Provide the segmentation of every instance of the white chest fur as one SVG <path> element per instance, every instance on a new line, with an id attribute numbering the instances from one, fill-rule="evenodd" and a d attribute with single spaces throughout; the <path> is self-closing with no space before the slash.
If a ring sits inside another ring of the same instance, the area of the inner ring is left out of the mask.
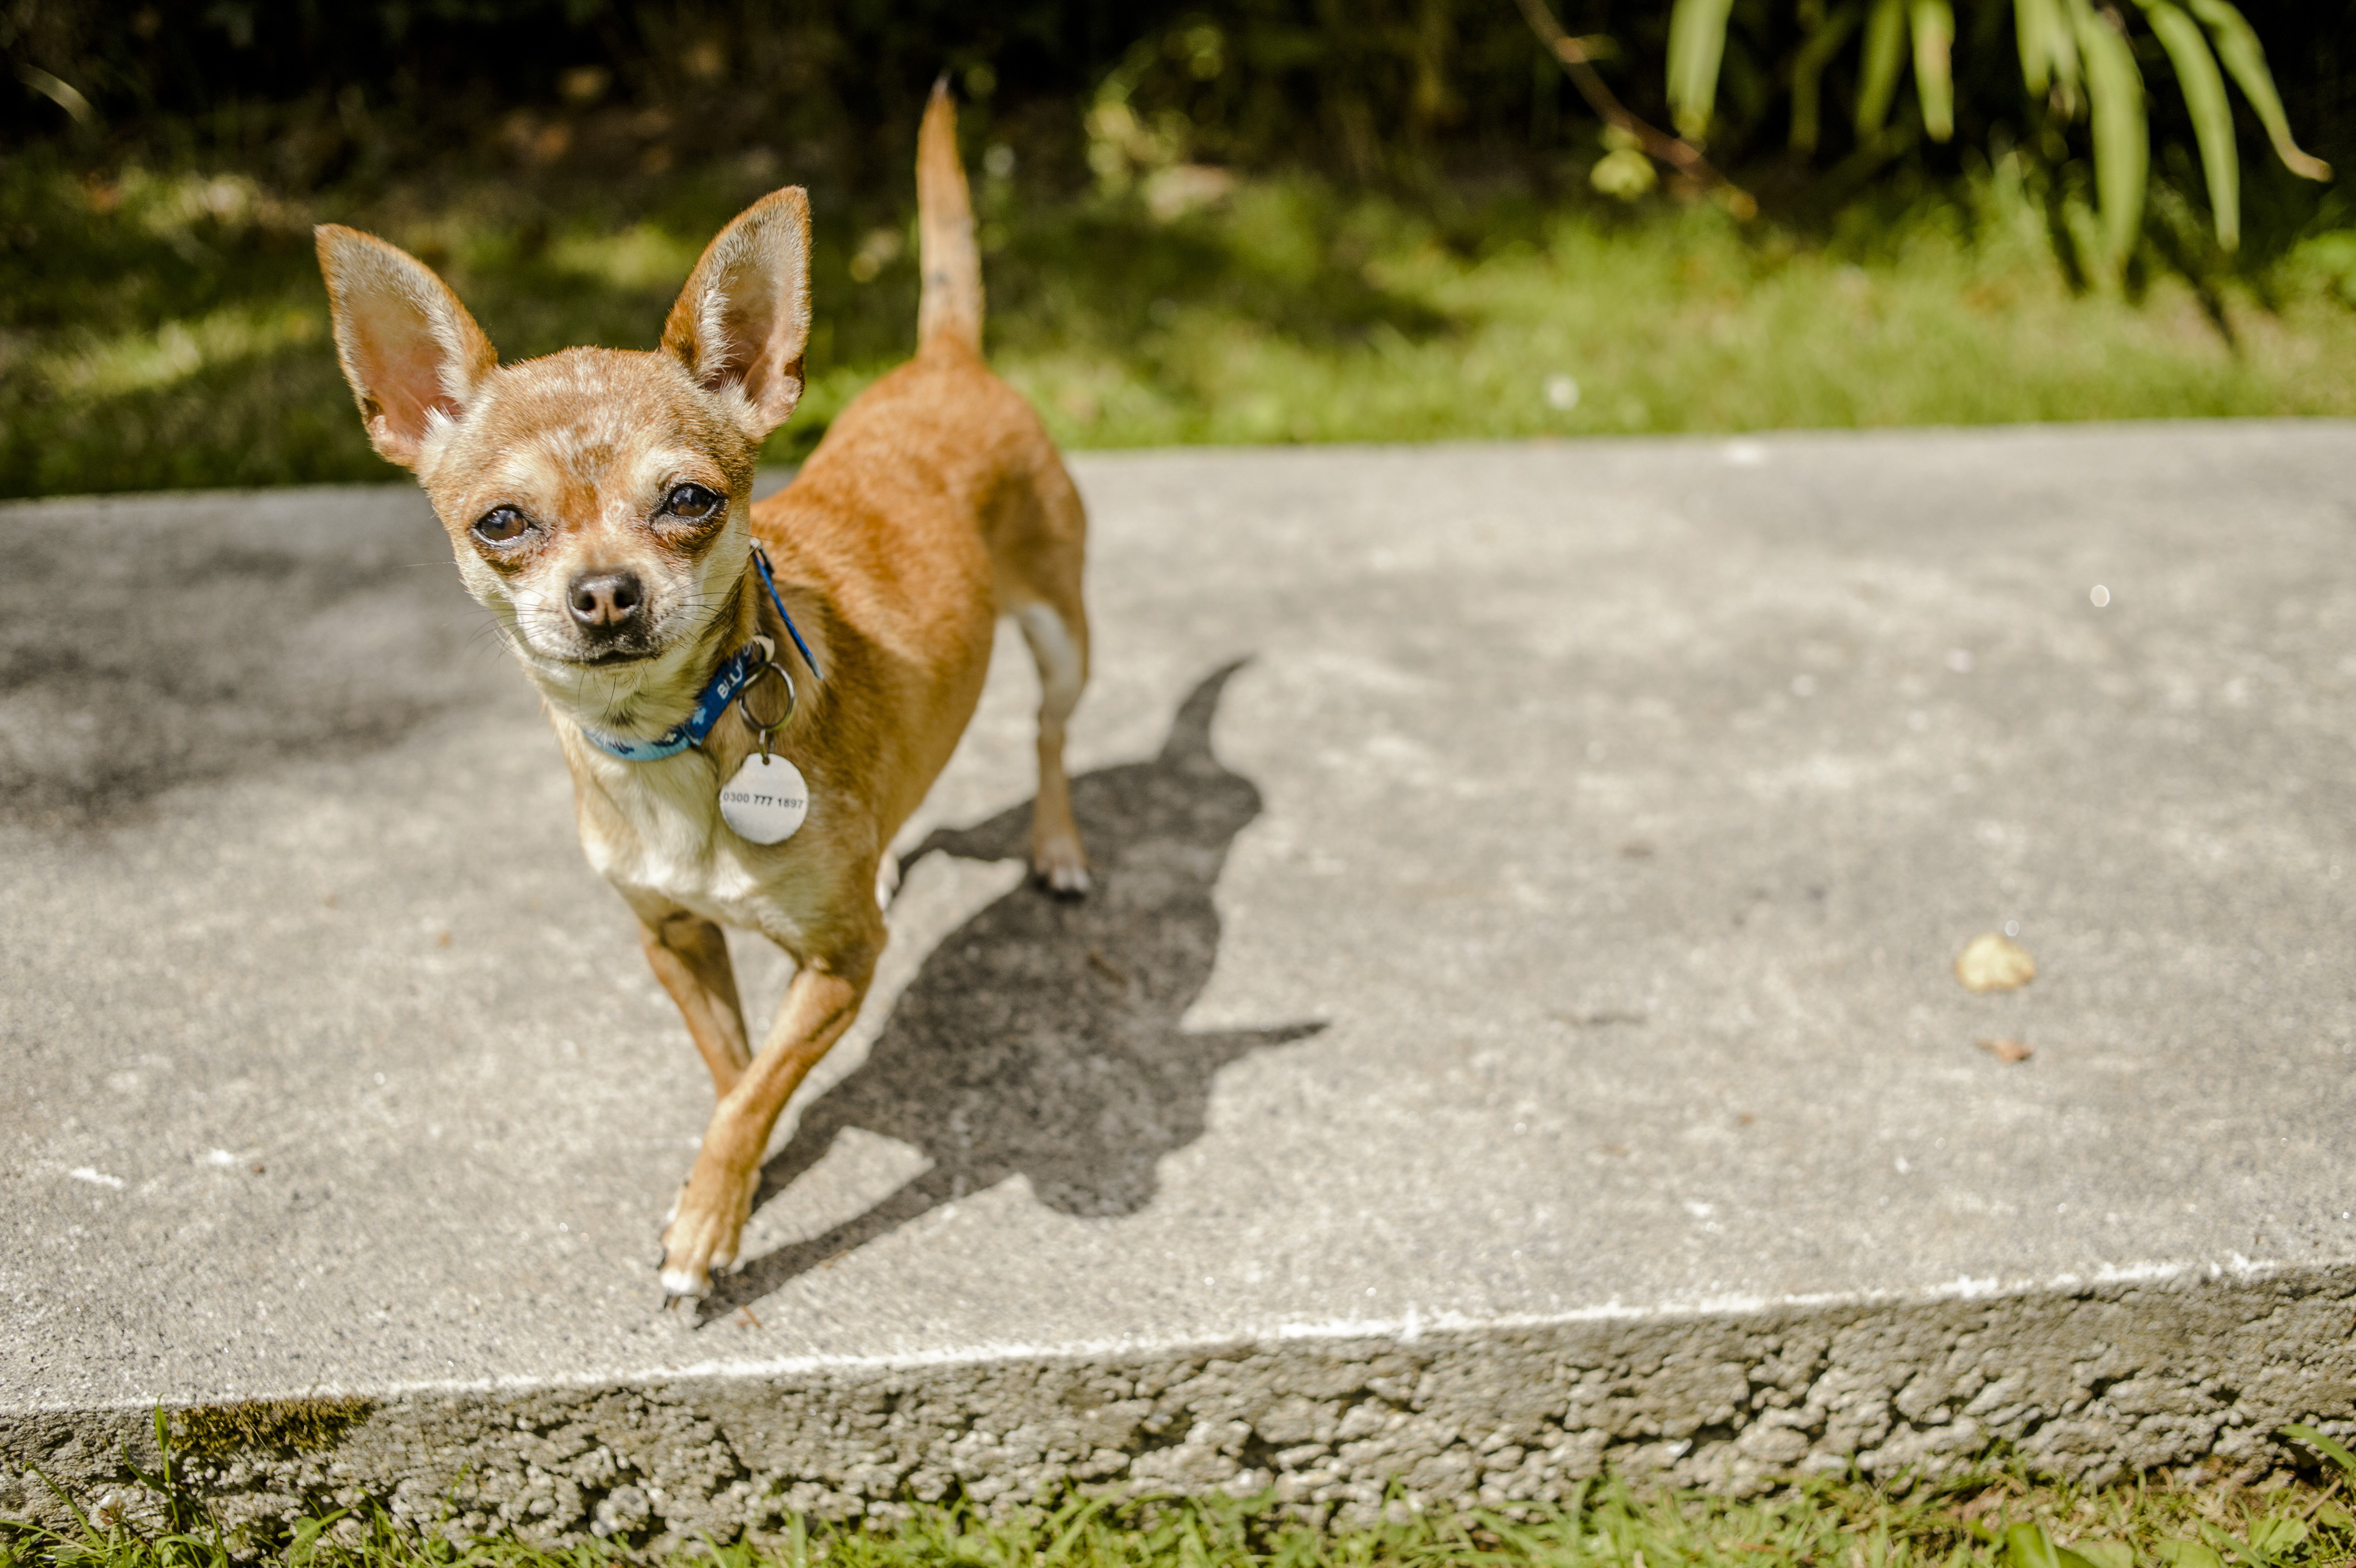
<path id="1" fill-rule="evenodd" d="M 789 917 L 748 857 L 758 852 L 728 829 L 722 820 L 716 772 L 702 752 L 691 750 L 670 758 L 637 763 L 592 755 L 581 784 L 585 795 L 580 824 L 584 852 L 593 868 L 624 892 L 650 894 L 718 922 L 775 933 Z"/>

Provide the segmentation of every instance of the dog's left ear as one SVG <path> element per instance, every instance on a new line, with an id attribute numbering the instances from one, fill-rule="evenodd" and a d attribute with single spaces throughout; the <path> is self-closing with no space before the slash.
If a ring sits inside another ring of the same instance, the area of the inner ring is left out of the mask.
<path id="1" fill-rule="evenodd" d="M 751 406 L 764 434 L 783 423 L 795 409 L 804 388 L 803 360 L 809 331 L 809 222 L 806 194 L 799 187 L 774 192 L 743 213 L 712 241 L 692 272 L 666 323 L 661 342 L 708 390 L 739 388 Z"/>

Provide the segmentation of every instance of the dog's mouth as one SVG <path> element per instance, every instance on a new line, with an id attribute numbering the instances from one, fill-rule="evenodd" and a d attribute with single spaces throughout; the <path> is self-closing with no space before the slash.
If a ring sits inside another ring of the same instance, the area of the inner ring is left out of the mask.
<path id="1" fill-rule="evenodd" d="M 655 629 L 632 626 L 603 635 L 577 635 L 564 639 L 548 652 L 562 663 L 580 669 L 606 669 L 646 663 L 660 657 L 671 646 L 670 641 L 655 634 Z"/>

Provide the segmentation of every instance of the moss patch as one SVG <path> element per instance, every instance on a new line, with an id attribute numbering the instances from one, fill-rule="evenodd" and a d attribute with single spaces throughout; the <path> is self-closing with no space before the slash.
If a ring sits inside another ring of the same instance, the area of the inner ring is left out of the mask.
<path id="1" fill-rule="evenodd" d="M 193 1407 L 171 1414 L 174 1445 L 188 1456 L 218 1459 L 259 1450 L 284 1456 L 320 1452 L 338 1446 L 349 1429 L 374 1413 L 377 1402 L 359 1397 L 259 1401 Z"/>

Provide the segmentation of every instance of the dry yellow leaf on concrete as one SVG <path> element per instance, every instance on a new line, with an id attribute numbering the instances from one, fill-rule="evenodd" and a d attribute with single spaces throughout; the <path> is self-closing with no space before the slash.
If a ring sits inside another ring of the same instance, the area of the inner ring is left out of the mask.
<path id="1" fill-rule="evenodd" d="M 1955 959 L 1954 968 L 1959 981 L 1974 993 L 2019 988 L 2036 977 L 2036 961 L 2023 949 L 1998 933 L 1987 933 L 1974 938 Z"/>
<path id="2" fill-rule="evenodd" d="M 1978 1048 L 1988 1052 L 2006 1063 L 2017 1063 L 2026 1060 L 2034 1054 L 2033 1048 L 2023 1041 L 2012 1039 L 1982 1039 L 1976 1042 Z"/>

